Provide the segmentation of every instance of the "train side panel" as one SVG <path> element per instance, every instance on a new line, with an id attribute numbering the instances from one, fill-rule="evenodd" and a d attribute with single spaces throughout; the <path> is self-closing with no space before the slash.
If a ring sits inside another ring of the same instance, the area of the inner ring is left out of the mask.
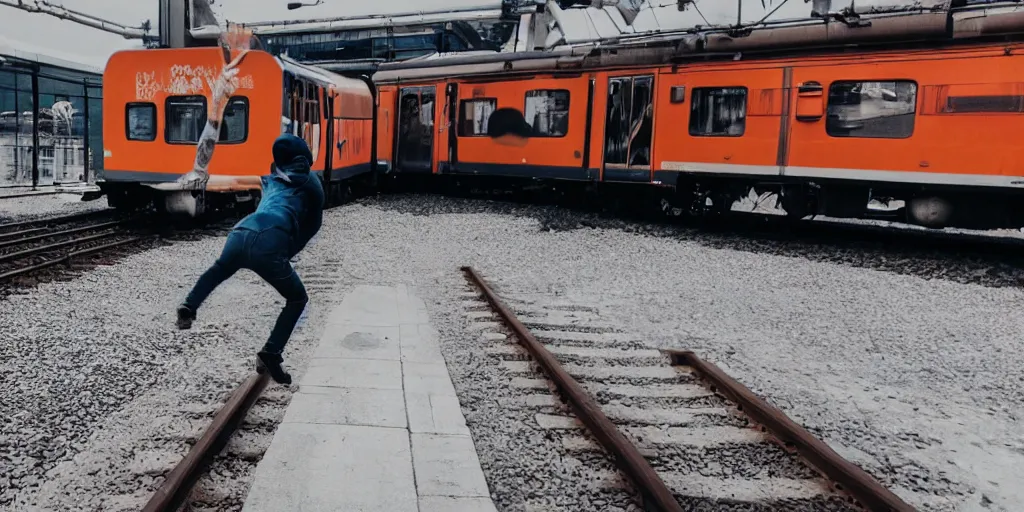
<path id="1" fill-rule="evenodd" d="M 810 66 L 793 69 L 797 107 L 794 116 L 787 175 L 823 178 L 955 186 L 1010 186 L 1024 175 L 1024 149 L 1017 135 L 1024 127 L 1024 74 L 1021 56 L 1003 54 L 1001 50 L 984 55 L 952 54 L 937 58 L 920 55 L 915 59 L 850 59 L 825 66 Z M 809 84 L 823 91 L 816 97 L 809 93 Z"/>
<path id="2" fill-rule="evenodd" d="M 584 153 L 589 135 L 586 122 L 589 103 L 588 76 L 578 76 L 569 78 L 537 77 L 527 80 L 498 81 L 486 83 L 463 83 L 459 85 L 458 154 L 458 164 L 455 172 L 479 175 L 510 176 L 581 180 L 596 180 L 598 170 L 584 168 Z M 524 147 L 500 146 L 486 136 L 486 119 L 495 109 L 511 107 L 523 112 L 533 133 Z"/>
<path id="3" fill-rule="evenodd" d="M 783 71 L 779 69 L 761 69 L 702 71 L 698 68 L 685 68 L 676 73 L 662 75 L 658 89 L 659 101 L 655 122 L 655 138 L 657 142 L 657 170 L 730 175 L 736 174 L 774 176 L 780 176 L 782 163 L 778 159 L 783 103 Z"/>

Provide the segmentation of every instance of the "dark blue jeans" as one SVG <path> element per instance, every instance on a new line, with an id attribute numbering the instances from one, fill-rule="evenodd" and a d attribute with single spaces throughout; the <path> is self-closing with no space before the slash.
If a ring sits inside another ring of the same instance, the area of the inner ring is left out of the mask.
<path id="1" fill-rule="evenodd" d="M 288 255 L 289 237 L 284 231 L 274 228 L 257 231 L 238 227 L 229 234 L 220 257 L 199 279 L 183 304 L 195 313 L 215 288 L 243 268 L 253 271 L 277 290 L 286 301 L 263 351 L 274 354 L 282 353 L 308 301 L 307 293 L 300 279 L 290 264 Z"/>

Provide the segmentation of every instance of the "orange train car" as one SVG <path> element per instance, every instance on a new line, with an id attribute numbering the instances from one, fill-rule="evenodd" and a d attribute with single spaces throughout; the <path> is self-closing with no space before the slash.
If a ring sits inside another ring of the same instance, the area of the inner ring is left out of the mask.
<path id="1" fill-rule="evenodd" d="M 1015 140 L 1024 123 L 1024 54 L 1024 13 L 984 16 L 952 12 L 884 16 L 860 23 L 834 19 L 742 34 L 713 32 L 655 44 L 560 48 L 553 51 L 436 56 L 380 65 L 371 81 L 346 78 L 257 51 L 245 60 L 211 167 L 210 191 L 225 198 L 252 193 L 251 178 L 270 172 L 270 141 L 284 130 L 304 136 L 318 157 L 313 168 L 325 178 L 335 196 L 350 178 L 376 179 L 380 174 L 544 180 L 615 193 L 646 195 L 654 206 L 668 204 L 688 211 L 721 212 L 751 192 L 774 194 L 788 216 L 876 217 L 884 203 L 886 218 L 928 226 L 1023 227 L 1024 147 Z M 175 193 L 173 181 L 191 169 L 196 141 L 205 121 L 205 98 L 222 58 L 217 48 L 124 51 L 112 57 L 105 74 L 104 112 L 105 178 L 102 184 L 112 204 L 124 206 Z M 508 146 L 488 137 L 488 121 L 494 110 L 517 109 L 531 132 L 524 146 Z"/>
<path id="2" fill-rule="evenodd" d="M 671 58 L 674 50 L 622 49 L 572 57 L 536 51 L 519 55 L 457 56 L 382 65 L 374 76 L 380 100 L 379 156 L 393 172 L 530 178 L 594 184 L 598 187 L 645 184 L 661 192 L 654 197 L 685 208 L 724 210 L 753 191 L 775 194 L 788 215 L 798 218 L 816 214 L 854 218 L 880 215 L 868 203 L 896 205 L 887 212 L 891 219 L 928 226 L 1024 227 L 1020 204 L 1024 187 L 1024 146 L 1016 139 L 1024 126 L 1024 44 L 1002 42 L 934 45 L 915 48 L 820 51 L 816 54 L 766 53 L 756 58 Z M 489 114 L 502 107 L 520 110 L 533 133 L 524 147 L 503 146 L 485 136 Z"/>
<path id="3" fill-rule="evenodd" d="M 155 201 L 158 206 L 195 215 L 209 207 L 259 197 L 259 177 L 269 174 L 273 161 L 270 149 L 274 139 L 286 131 L 306 139 L 314 154 L 313 171 L 321 177 L 330 196 L 337 196 L 352 179 L 371 178 L 375 152 L 374 90 L 370 81 L 347 78 L 258 51 L 250 52 L 240 65 L 235 95 L 229 100 L 217 145 L 209 169 L 208 195 L 184 191 L 175 181 L 193 168 L 197 142 L 206 122 L 207 99 L 224 62 L 220 48 L 191 48 L 187 49 L 135 50 L 118 52 L 110 58 L 104 74 L 104 165 L 100 184 L 113 207 L 140 207 Z"/>

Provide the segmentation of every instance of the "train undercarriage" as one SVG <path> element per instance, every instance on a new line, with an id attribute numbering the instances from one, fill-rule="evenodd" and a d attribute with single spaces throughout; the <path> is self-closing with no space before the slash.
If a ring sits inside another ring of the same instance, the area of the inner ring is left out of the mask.
<path id="1" fill-rule="evenodd" d="M 734 211 L 751 212 L 797 220 L 821 216 L 840 219 L 881 220 L 938 229 L 949 227 L 969 229 L 1016 229 L 1024 226 L 1024 210 L 1015 193 L 916 186 L 895 186 L 881 183 L 855 184 L 839 181 L 771 181 L 730 177 L 679 175 L 676 183 L 663 186 L 620 183 L 590 183 L 553 180 L 454 175 L 431 175 L 392 173 L 380 180 L 371 174 L 325 185 L 328 206 L 336 206 L 375 192 L 436 193 L 459 196 L 486 196 L 491 198 L 567 205 L 637 214 L 702 217 L 720 217 Z M 162 191 L 137 183 L 107 183 L 100 184 L 111 207 L 126 210 L 152 209 L 170 215 L 192 217 L 229 210 L 245 213 L 255 210 L 261 197 L 258 191 L 204 192 L 200 191 Z"/>

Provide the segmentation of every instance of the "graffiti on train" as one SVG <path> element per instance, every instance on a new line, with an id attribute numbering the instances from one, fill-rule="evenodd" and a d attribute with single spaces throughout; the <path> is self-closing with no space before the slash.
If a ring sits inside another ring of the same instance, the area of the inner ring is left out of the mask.
<path id="1" fill-rule="evenodd" d="M 212 89 L 220 71 L 216 66 L 171 65 L 166 73 L 158 75 L 158 71 L 140 71 L 136 73 L 136 101 L 151 101 L 161 92 L 170 95 L 194 95 L 205 94 Z M 255 81 L 253 75 L 249 74 L 232 79 L 237 89 L 255 89 Z"/>

